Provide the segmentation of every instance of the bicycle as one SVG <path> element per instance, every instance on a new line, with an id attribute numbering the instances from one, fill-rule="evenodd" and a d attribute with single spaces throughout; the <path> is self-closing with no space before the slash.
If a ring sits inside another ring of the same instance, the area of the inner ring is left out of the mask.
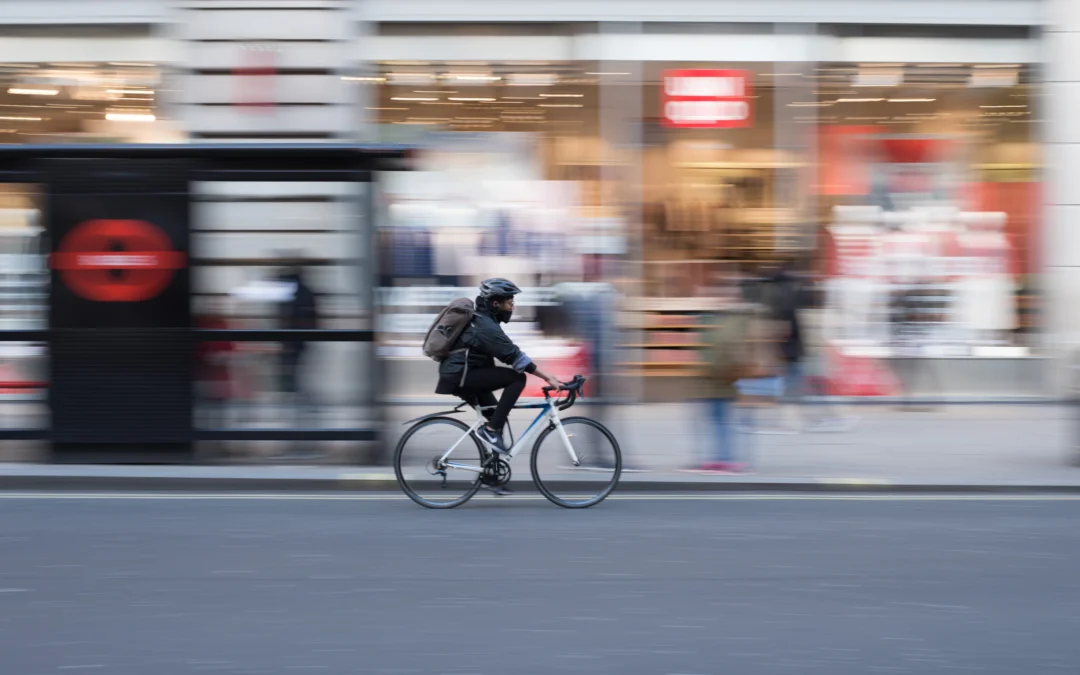
<path id="1" fill-rule="evenodd" d="M 539 414 L 515 443 L 512 432 L 509 455 L 501 456 L 489 451 L 474 433 L 486 420 L 483 408 L 464 402 L 452 410 L 437 412 L 404 422 L 413 425 L 402 437 L 394 452 L 394 468 L 398 483 L 407 496 L 421 506 L 438 509 L 454 508 L 469 501 L 483 486 L 497 492 L 510 482 L 512 474 L 509 461 L 518 454 L 535 438 L 532 449 L 530 467 L 534 484 L 549 501 L 564 508 L 587 508 L 602 502 L 615 489 L 622 471 L 621 450 L 613 434 L 602 424 L 586 417 L 560 418 L 559 413 L 574 405 L 587 378 L 578 374 L 561 388 L 543 387 L 544 402 L 515 406 L 515 409 L 537 409 Z M 470 426 L 450 415 L 462 413 L 465 406 L 474 407 L 478 419 Z M 556 450 L 565 449 L 566 455 L 542 453 L 545 441 L 552 439 Z M 418 466 L 404 461 L 407 452 L 415 452 L 420 461 Z M 558 390 L 567 392 L 566 397 L 552 399 L 551 393 Z M 550 479 L 540 474 L 552 468 L 557 471 Z M 427 437 L 435 436 L 429 448 Z M 580 439 L 572 445 L 570 438 Z M 445 438 L 438 435 L 450 432 Z"/>

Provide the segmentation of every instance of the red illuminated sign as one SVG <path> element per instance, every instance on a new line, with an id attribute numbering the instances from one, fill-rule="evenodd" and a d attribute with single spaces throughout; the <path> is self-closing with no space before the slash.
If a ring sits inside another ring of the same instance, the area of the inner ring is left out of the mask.
<path id="1" fill-rule="evenodd" d="M 159 228 L 147 222 L 138 220 L 100 220 L 85 221 L 71 230 L 63 239 L 58 250 L 50 256 L 50 266 L 58 271 L 67 286 L 76 294 L 89 300 L 101 302 L 139 302 L 155 298 L 169 285 L 175 270 L 186 266 L 186 255 L 174 250 L 168 236 Z"/>
<path id="2" fill-rule="evenodd" d="M 694 69 L 668 71 L 664 73 L 662 88 L 662 116 L 666 126 L 684 128 L 733 128 L 750 126 L 752 109 L 750 96 L 751 76 L 748 70 L 706 70 Z"/>
<path id="3" fill-rule="evenodd" d="M 235 104 L 240 107 L 254 109 L 269 109 L 275 105 L 275 76 L 277 72 L 277 47 L 266 44 L 244 44 L 240 51 L 240 63 L 232 70 L 237 84 Z"/>

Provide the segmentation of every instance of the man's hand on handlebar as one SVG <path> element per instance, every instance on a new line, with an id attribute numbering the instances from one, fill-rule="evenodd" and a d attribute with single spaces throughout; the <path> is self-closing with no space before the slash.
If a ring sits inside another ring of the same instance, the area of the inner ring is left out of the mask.
<path id="1" fill-rule="evenodd" d="M 561 390 L 565 385 L 555 377 L 537 369 L 534 374 L 548 383 L 548 385 L 556 390 Z"/>

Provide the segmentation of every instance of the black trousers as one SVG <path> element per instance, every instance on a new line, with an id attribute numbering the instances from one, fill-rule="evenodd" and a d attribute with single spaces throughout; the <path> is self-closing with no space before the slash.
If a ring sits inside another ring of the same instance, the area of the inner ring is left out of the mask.
<path id="1" fill-rule="evenodd" d="M 467 373 L 463 386 L 458 388 L 454 394 L 472 404 L 482 406 L 497 406 L 489 418 L 489 424 L 493 429 L 501 430 L 505 424 L 509 414 L 524 390 L 526 383 L 526 375 L 508 368 L 498 367 L 470 369 Z M 492 392 L 503 389 L 503 395 L 497 400 Z"/>

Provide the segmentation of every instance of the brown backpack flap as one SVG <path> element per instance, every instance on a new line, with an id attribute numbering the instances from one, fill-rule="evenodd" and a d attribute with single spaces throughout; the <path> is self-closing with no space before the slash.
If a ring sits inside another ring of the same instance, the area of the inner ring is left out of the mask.
<path id="1" fill-rule="evenodd" d="M 459 298 L 450 302 L 438 315 L 427 332 L 423 344 L 423 353 L 437 362 L 441 362 L 450 354 L 461 335 L 475 316 L 475 306 L 472 300 L 465 298 Z"/>

